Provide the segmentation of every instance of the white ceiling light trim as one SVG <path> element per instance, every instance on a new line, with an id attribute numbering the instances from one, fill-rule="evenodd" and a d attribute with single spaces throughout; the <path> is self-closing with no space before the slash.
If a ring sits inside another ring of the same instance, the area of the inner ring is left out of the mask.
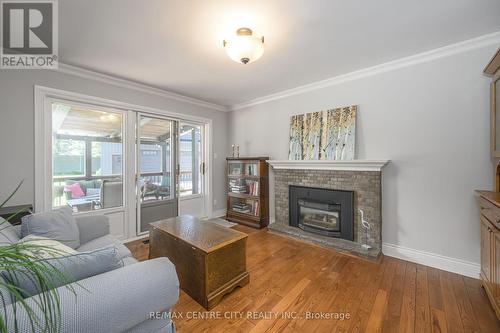
<path id="1" fill-rule="evenodd" d="M 378 74 L 426 62 L 484 47 L 500 43 L 500 31 L 478 37 L 417 54 L 381 64 L 323 80 L 315 82 L 261 97 L 245 102 L 233 105 L 228 108 L 232 111 L 242 109 L 276 100 L 303 93 L 316 90 L 343 83 Z"/>
<path id="2" fill-rule="evenodd" d="M 163 97 L 192 104 L 203 107 L 209 108 L 214 110 L 227 112 L 230 111 L 228 107 L 198 99 L 186 96 L 166 90 L 130 80 L 111 75 L 105 74 L 97 71 L 66 64 L 59 62 L 59 67 L 56 71 L 66 74 L 68 74 L 117 86 Z"/>

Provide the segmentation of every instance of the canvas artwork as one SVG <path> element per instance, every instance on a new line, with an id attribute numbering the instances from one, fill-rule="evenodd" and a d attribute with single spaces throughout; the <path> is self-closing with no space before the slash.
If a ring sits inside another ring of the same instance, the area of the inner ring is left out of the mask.
<path id="1" fill-rule="evenodd" d="M 354 159 L 355 153 L 355 130 L 357 106 L 348 106 L 329 110 L 291 116 L 290 132 L 289 160 L 350 160 Z"/>

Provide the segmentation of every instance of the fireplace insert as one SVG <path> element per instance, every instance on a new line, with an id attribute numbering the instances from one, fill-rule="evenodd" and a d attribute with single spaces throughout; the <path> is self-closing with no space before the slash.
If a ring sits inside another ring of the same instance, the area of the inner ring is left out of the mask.
<path id="1" fill-rule="evenodd" d="M 338 236 L 340 233 L 340 205 L 335 203 L 329 203 L 312 201 L 307 199 L 298 199 L 299 211 L 299 216 L 298 227 L 306 231 L 319 232 L 328 236 Z"/>
<path id="2" fill-rule="evenodd" d="M 341 238 L 353 241 L 353 192 L 328 189 L 316 188 L 297 186 L 290 186 L 289 191 L 289 222 L 290 226 L 297 227 L 305 231 L 332 237 Z"/>

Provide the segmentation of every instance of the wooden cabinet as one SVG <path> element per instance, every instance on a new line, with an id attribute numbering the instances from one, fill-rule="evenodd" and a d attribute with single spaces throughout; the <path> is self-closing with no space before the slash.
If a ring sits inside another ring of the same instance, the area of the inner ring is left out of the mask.
<path id="1" fill-rule="evenodd" d="M 500 47 L 496 53 L 485 68 L 483 72 L 487 75 L 492 76 L 491 89 L 490 87 L 491 105 L 490 131 L 491 141 L 491 152 L 493 158 L 500 158 L 500 117 L 499 113 L 500 97 Z"/>
<path id="2" fill-rule="evenodd" d="M 487 282 L 491 281 L 492 279 L 491 269 L 492 265 L 492 230 L 488 221 L 483 217 L 481 217 L 481 273 L 484 278 L 483 280 Z"/>
<path id="3" fill-rule="evenodd" d="M 479 203 L 481 212 L 480 221 L 481 247 L 481 270 L 480 275 L 481 283 L 496 313 L 498 319 L 500 319 L 500 192 L 478 191 L 479 195 Z"/>
<path id="4" fill-rule="evenodd" d="M 491 60 L 485 68 L 484 73 L 492 77 L 491 90 L 490 130 L 491 140 L 491 152 L 495 173 L 493 178 L 495 191 L 476 191 L 479 195 L 479 203 L 481 211 L 480 223 L 481 245 L 481 271 L 480 275 L 481 283 L 495 311 L 497 317 L 500 321 L 500 115 L 498 107 L 500 103 L 500 47 Z"/>
<path id="5" fill-rule="evenodd" d="M 227 220 L 258 228 L 263 228 L 269 224 L 269 186 L 267 157 L 244 157 L 239 158 L 227 158 L 226 179 L 227 177 Z"/>
<path id="6" fill-rule="evenodd" d="M 497 316 L 500 319 L 499 313 L 500 309 L 500 231 L 496 231 L 492 233 L 492 248 L 494 251 L 492 261 L 495 264 L 491 268 L 493 286 L 492 287 L 494 295 L 494 302 L 497 307 Z"/>
<path id="7" fill-rule="evenodd" d="M 490 86 L 490 146 L 492 159 L 494 166 L 494 182 L 495 186 L 494 188 L 496 192 L 500 192 L 500 110 L 499 112 L 500 104 L 500 47 L 496 53 L 484 69 L 484 73 L 492 78 Z"/>

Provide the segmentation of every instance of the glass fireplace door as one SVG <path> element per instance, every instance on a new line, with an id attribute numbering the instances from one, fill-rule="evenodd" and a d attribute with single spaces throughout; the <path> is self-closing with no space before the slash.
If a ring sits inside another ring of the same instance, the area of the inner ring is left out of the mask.
<path id="1" fill-rule="evenodd" d="M 302 199 L 298 199 L 299 211 L 299 228 L 304 230 L 321 234 L 328 236 L 335 236 L 340 234 L 340 205 L 335 203 L 327 203 Z"/>

